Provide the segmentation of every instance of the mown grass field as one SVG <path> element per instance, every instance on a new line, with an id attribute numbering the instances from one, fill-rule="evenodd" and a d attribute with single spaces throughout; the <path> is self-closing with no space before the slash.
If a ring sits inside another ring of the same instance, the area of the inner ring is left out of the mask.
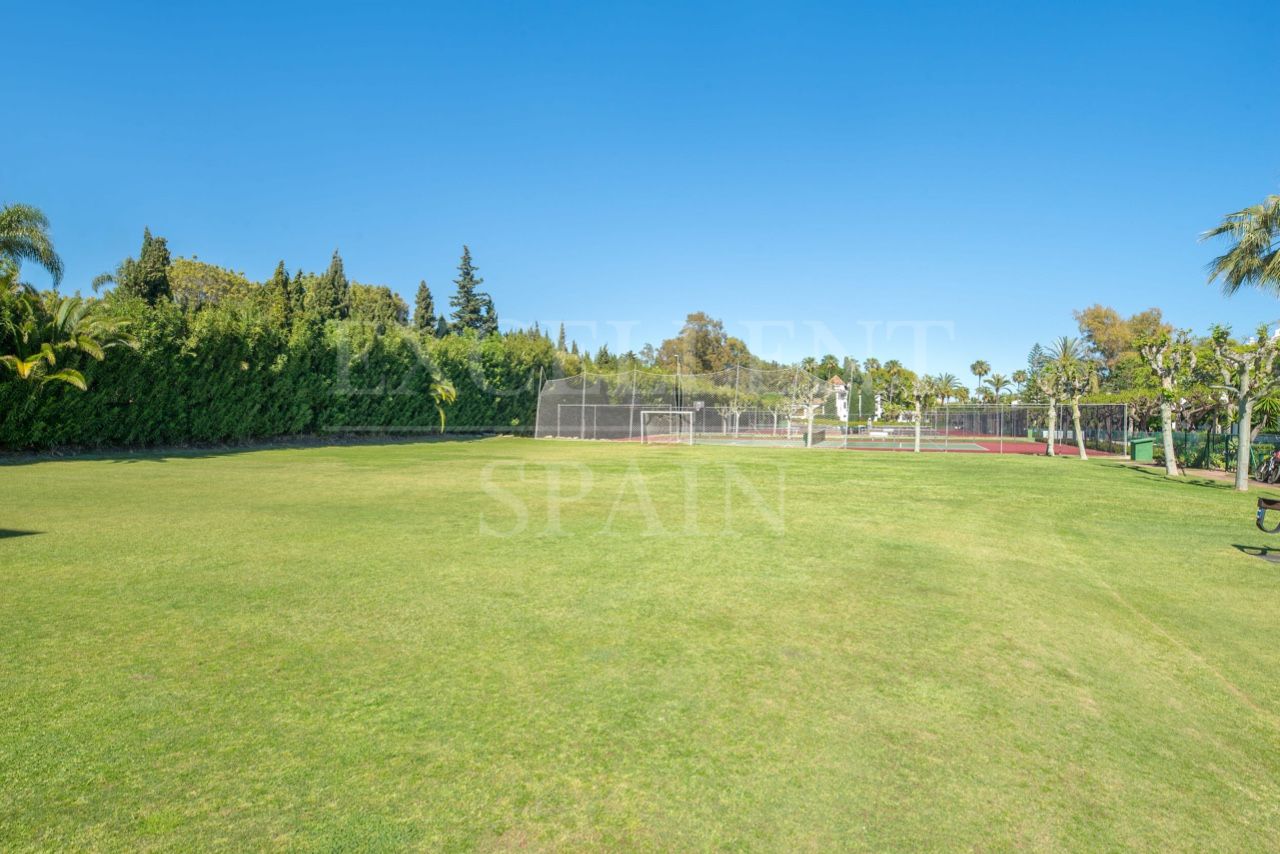
<path id="1" fill-rule="evenodd" d="M 27 462 L 0 467 L 5 498 L 0 560 L 0 848 L 609 849 L 1258 849 L 1274 845 L 1280 821 L 1280 568 L 1235 548 L 1270 544 L 1252 525 L 1252 499 L 1206 483 L 1173 482 L 1111 463 L 1022 457 L 641 446 L 497 440 Z"/>

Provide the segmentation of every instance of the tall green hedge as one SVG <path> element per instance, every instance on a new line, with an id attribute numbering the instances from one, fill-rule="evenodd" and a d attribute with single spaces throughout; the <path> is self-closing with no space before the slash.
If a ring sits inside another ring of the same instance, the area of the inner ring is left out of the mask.
<path id="1" fill-rule="evenodd" d="M 120 306 L 140 344 L 138 350 L 112 349 L 103 363 L 86 360 L 80 365 L 90 385 L 85 393 L 61 384 L 38 385 L 0 377 L 0 447 L 7 450 L 212 443 L 337 431 L 371 431 L 437 427 L 439 418 L 428 390 L 432 376 L 448 377 L 458 391 L 457 402 L 446 408 L 449 431 L 532 428 L 540 374 L 550 375 L 556 358 L 552 344 L 540 335 L 424 337 L 410 328 L 353 321 L 302 319 L 288 331 L 261 313 L 234 306 L 186 312 L 171 304 L 152 307 L 136 302 Z"/>

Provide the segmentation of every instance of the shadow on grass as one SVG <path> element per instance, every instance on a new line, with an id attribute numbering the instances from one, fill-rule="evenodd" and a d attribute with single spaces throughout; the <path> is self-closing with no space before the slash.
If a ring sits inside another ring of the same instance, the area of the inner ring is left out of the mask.
<path id="1" fill-rule="evenodd" d="M 19 537 L 39 535 L 44 532 L 36 531 L 22 530 L 4 529 L 0 529 L 0 540 Z"/>
<path id="2" fill-rule="evenodd" d="M 165 462 L 171 459 L 199 459 L 273 450 L 288 450 L 373 445 L 399 445 L 471 442 L 511 434 L 491 433 L 447 433 L 443 435 L 428 433 L 397 434 L 391 433 L 363 433 L 355 434 L 335 432 L 331 434 L 289 437 L 276 440 L 263 440 L 217 445 L 167 446 L 153 448 L 76 450 L 58 453 L 32 453 L 0 455 L 0 466 L 17 466 L 52 461 L 71 461 L 84 460 L 122 463 Z"/>
<path id="3" fill-rule="evenodd" d="M 1120 463 L 1103 463 L 1104 467 L 1124 470 L 1143 476 L 1167 483 L 1229 491 L 1234 491 L 1234 483 L 1229 480 L 1221 480 L 1192 476 L 1168 477 L 1165 473 L 1163 467 L 1146 468 L 1138 466 Z"/>
<path id="4" fill-rule="evenodd" d="M 1234 544 L 1233 547 L 1242 553 L 1250 556 L 1257 557 L 1267 562 L 1280 564 L 1280 548 L 1274 548 L 1262 546 L 1252 546 L 1240 544 Z"/>

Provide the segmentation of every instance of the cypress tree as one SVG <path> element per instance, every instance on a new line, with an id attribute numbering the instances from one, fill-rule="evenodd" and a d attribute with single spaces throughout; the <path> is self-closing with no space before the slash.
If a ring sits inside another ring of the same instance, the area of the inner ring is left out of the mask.
<path id="1" fill-rule="evenodd" d="M 493 314 L 492 302 L 484 292 L 478 291 L 478 287 L 483 283 L 483 279 L 475 275 L 477 268 L 473 265 L 468 245 L 464 245 L 458 269 L 460 274 L 454 281 L 457 288 L 456 294 L 450 298 L 450 304 L 453 309 L 453 329 L 458 332 L 474 330 L 484 335 L 489 325 L 488 317 L 492 315 L 496 326 L 496 318 Z"/>
<path id="2" fill-rule="evenodd" d="M 494 305 L 491 296 L 487 294 L 480 294 L 482 306 L 482 312 L 480 325 L 478 331 L 481 337 L 484 337 L 498 332 L 498 319 Z"/>
<path id="3" fill-rule="evenodd" d="M 344 319 L 349 316 L 350 302 L 350 286 L 345 274 L 342 258 L 336 249 L 328 269 L 318 280 L 310 295 L 309 310 L 323 320 L 336 319 Z"/>
<path id="4" fill-rule="evenodd" d="M 284 329 L 289 329 L 292 323 L 293 303 L 292 285 L 283 260 L 281 260 L 267 285 L 268 295 L 273 315 Z"/>
<path id="5" fill-rule="evenodd" d="M 296 272 L 291 285 L 290 291 L 290 295 L 292 303 L 291 310 L 291 314 L 296 317 L 301 315 L 306 311 L 307 294 L 306 279 L 300 267 Z"/>
<path id="6" fill-rule="evenodd" d="M 413 320 L 416 329 L 424 334 L 435 335 L 437 324 L 434 312 L 434 305 L 431 293 L 424 279 L 420 283 L 416 294 Z"/>
<path id="7" fill-rule="evenodd" d="M 102 282 L 114 281 L 118 294 L 141 298 L 152 305 L 170 298 L 172 293 L 169 278 L 170 255 L 165 238 L 154 238 L 146 227 L 139 257 L 136 261 L 132 258 L 126 258 L 119 266 L 115 274 L 101 277 L 94 282 L 95 289 Z"/>
<path id="8" fill-rule="evenodd" d="M 555 349 L 559 352 L 566 352 L 566 333 L 564 323 L 560 322 L 559 331 Z"/>
<path id="9" fill-rule="evenodd" d="M 450 333 L 450 328 L 447 320 L 444 315 L 438 316 L 435 331 L 435 337 L 439 338 L 443 338 Z"/>

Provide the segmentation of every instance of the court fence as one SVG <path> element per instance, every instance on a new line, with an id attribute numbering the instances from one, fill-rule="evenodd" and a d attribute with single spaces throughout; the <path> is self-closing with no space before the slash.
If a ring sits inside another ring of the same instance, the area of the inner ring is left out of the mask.
<path id="1" fill-rule="evenodd" d="M 547 380 L 540 389 L 534 435 L 539 438 L 807 447 L 823 449 L 915 450 L 917 427 L 911 420 L 885 424 L 857 418 L 861 389 L 848 389 L 838 377 L 826 380 L 798 368 L 765 370 L 735 365 L 717 372 L 693 374 L 635 370 L 609 374 L 594 373 Z M 1078 437 L 1070 406 L 1006 404 L 945 404 L 924 411 L 919 428 L 921 451 L 1045 453 L 1050 439 L 1067 454 L 1080 445 L 1099 452 L 1124 453 L 1128 437 L 1127 407 L 1123 404 L 1081 404 Z"/>

